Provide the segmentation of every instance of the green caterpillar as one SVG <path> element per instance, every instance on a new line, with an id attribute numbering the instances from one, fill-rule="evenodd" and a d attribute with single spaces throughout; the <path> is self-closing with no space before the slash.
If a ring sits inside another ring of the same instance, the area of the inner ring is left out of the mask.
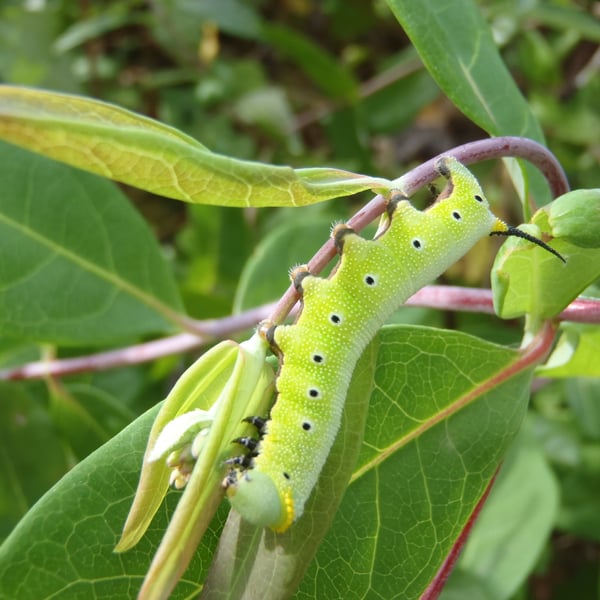
<path id="1" fill-rule="evenodd" d="M 424 211 L 417 210 L 403 196 L 392 196 L 387 208 L 388 228 L 375 240 L 365 240 L 344 224 L 334 227 L 332 237 L 341 256 L 339 267 L 329 279 L 312 276 L 304 266 L 292 271 L 292 280 L 303 298 L 302 312 L 294 325 L 264 327 L 263 332 L 280 359 L 280 370 L 276 379 L 277 398 L 269 419 L 249 418 L 259 431 L 260 439 L 242 438 L 236 441 L 249 449 L 248 455 L 230 460 L 235 466 L 223 482 L 232 506 L 248 521 L 283 533 L 300 516 L 322 469 L 339 428 L 347 390 L 355 364 L 368 343 L 392 312 L 411 295 L 441 274 L 468 251 L 482 237 L 493 234 L 519 236 L 538 244 L 564 260 L 558 253 L 538 239 L 507 225 L 492 213 L 477 181 L 467 168 L 450 156 L 437 162 L 437 170 L 450 181 L 451 193 Z"/>

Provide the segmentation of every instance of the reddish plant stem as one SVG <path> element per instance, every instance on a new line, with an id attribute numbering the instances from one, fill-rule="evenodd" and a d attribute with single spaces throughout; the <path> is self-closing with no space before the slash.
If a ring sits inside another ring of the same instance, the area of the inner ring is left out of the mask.
<path id="1" fill-rule="evenodd" d="M 239 315 L 218 320 L 198 321 L 199 327 L 206 323 L 214 335 L 207 337 L 185 333 L 122 348 L 73 358 L 36 361 L 0 371 L 0 380 L 13 380 L 36 379 L 48 376 L 61 377 L 82 372 L 90 372 L 147 362 L 166 356 L 196 349 L 215 339 L 235 334 L 253 325 L 262 318 L 266 317 L 274 304 L 268 304 Z M 433 285 L 424 287 L 406 301 L 406 305 L 435 309 L 494 314 L 492 292 L 484 289 Z M 561 321 L 600 324 L 600 300 L 588 299 L 576 299 L 557 318 Z"/>
<path id="2" fill-rule="evenodd" d="M 440 595 L 457 561 L 477 519 L 481 511 L 487 500 L 496 479 L 499 468 L 494 475 L 472 513 L 469 519 L 435 577 L 419 600 L 436 600 Z"/>
<path id="3" fill-rule="evenodd" d="M 464 312 L 472 312 L 490 314 L 495 314 L 493 303 L 493 293 L 490 289 L 471 288 L 452 286 L 429 285 L 420 290 L 407 300 L 406 305 Z M 559 321 L 585 323 L 592 324 L 600 324 L 600 299 L 579 298 L 574 301 L 555 318 Z"/>
<path id="4" fill-rule="evenodd" d="M 486 139 L 464 144 L 442 154 L 445 155 L 451 154 L 461 162 L 468 165 L 486 160 L 506 157 L 510 157 L 526 159 L 538 168 L 547 180 L 553 197 L 559 196 L 569 191 L 569 185 L 561 165 L 553 154 L 541 144 L 527 138 L 507 136 Z M 429 183 L 437 176 L 434 166 L 439 157 L 435 157 L 417 167 L 401 178 L 405 192 L 409 194 Z"/>
<path id="5" fill-rule="evenodd" d="M 491 290 L 476 288 L 467 288 L 455 286 L 429 285 L 423 288 L 418 291 L 406 301 L 405 305 L 423 307 L 453 311 L 485 313 L 488 314 L 494 314 L 493 303 L 493 298 Z"/>
<path id="6" fill-rule="evenodd" d="M 99 371 L 117 367 L 143 363 L 162 357 L 195 349 L 216 339 L 225 337 L 255 326 L 272 308 L 274 304 L 267 304 L 239 314 L 219 319 L 196 321 L 196 328 L 200 333 L 184 333 L 123 348 L 72 358 L 37 361 L 0 371 L 0 380 L 17 380 L 42 378 L 48 376 L 58 377 L 83 372 Z"/>
<path id="7" fill-rule="evenodd" d="M 588 298 L 579 298 L 574 301 L 563 311 L 558 315 L 557 319 L 561 321 L 575 322 L 593 324 L 600 324 L 600 300 Z"/>

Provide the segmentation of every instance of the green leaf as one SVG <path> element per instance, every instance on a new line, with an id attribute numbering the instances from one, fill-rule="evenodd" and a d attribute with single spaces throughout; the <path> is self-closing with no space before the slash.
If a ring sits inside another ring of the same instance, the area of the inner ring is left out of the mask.
<path id="1" fill-rule="evenodd" d="M 271 598 L 290 593 L 293 585 L 301 578 L 330 519 L 335 520 L 301 586 L 301 595 L 353 598 L 367 595 L 416 597 L 430 581 L 460 533 L 494 473 L 506 447 L 518 429 L 525 409 L 531 369 L 507 379 L 502 374 L 514 366 L 520 354 L 463 334 L 411 327 L 395 327 L 382 330 L 373 397 L 367 403 L 375 354 L 366 354 L 356 373 L 342 431 L 304 517 L 282 536 L 234 523 L 224 537 L 205 589 L 217 593 L 256 585 Z M 73 469 L 32 509 L 0 548 L 0 578 L 3 598 L 77 597 L 129 597 L 137 589 L 170 519 L 176 494 L 169 494 L 146 534 L 132 550 L 118 555 L 112 552 L 132 497 L 150 427 L 157 412 L 155 408 Z M 181 598 L 199 591 L 215 541 L 213 534 L 204 537 L 186 574 L 171 597 Z M 369 416 L 357 470 L 337 513 L 335 509 L 352 470 L 361 441 L 364 413 L 369 408 Z"/>
<path id="2" fill-rule="evenodd" d="M 584 436 L 583 440 L 580 433 L 579 441 L 580 453 L 579 462 L 561 476 L 562 491 L 560 512 L 556 524 L 558 529 L 586 540 L 600 541 L 600 515 L 598 511 L 598 499 L 600 488 L 600 446 L 595 439 L 592 444 Z M 597 400 L 600 391 L 598 380 L 588 379 L 574 382 L 568 395 L 584 393 L 587 401 Z"/>
<path id="3" fill-rule="evenodd" d="M 516 85 L 498 52 L 490 30 L 475 3 L 470 0 L 425 0 L 419 3 L 409 0 L 387 0 L 388 4 L 416 48 L 427 69 L 445 94 L 469 119 L 493 136 L 512 135 L 528 137 L 540 142 L 544 141 L 542 130 L 529 106 Z M 542 200 L 548 196 L 547 187 L 540 174 L 530 166 L 525 165 L 526 178 L 536 199 Z"/>
<path id="4" fill-rule="evenodd" d="M 528 314 L 537 320 L 552 318 L 559 313 L 587 287 L 600 276 L 600 249 L 581 248 L 561 239 L 553 239 L 551 246 L 565 258 L 566 264 L 545 250 L 525 240 L 511 238 L 504 243 L 495 260 L 492 276 L 492 286 L 494 294 L 494 307 L 497 314 L 503 318 L 513 318 Z M 520 226 L 525 231 L 540 239 L 542 234 L 540 228 L 533 225 Z"/>
<path id="5" fill-rule="evenodd" d="M 299 264 L 318 249 L 326 238 L 331 226 L 331 218 L 324 216 L 310 216 L 304 218 L 300 217 L 270 230 L 266 237 L 260 242 L 247 262 L 241 275 L 234 302 L 234 311 L 239 312 L 276 299 L 289 285 L 289 276 L 286 270 L 290 265 Z"/>
<path id="6" fill-rule="evenodd" d="M 80 459 L 85 457 L 102 444 L 108 442 L 112 436 L 135 419 L 135 415 L 123 405 L 123 398 L 119 399 L 100 389 L 86 384 L 72 384 L 67 386 L 51 383 L 50 412 L 55 428 L 60 431 L 64 442 L 67 442 L 74 455 Z"/>
<path id="7" fill-rule="evenodd" d="M 543 141 L 543 134 L 529 106 L 517 87 L 499 54 L 488 26 L 474 2 L 462 0 L 425 0 L 417 4 L 408 0 L 387 0 L 390 7 L 415 46 L 428 70 L 448 98 L 473 121 L 492 135 L 519 135 Z"/>
<path id="8" fill-rule="evenodd" d="M 70 51 L 78 46 L 102 36 L 102 35 L 128 25 L 139 25 L 143 23 L 142 19 L 133 15 L 124 9 L 124 6 L 116 6 L 116 10 L 95 16 L 91 18 L 77 22 L 61 34 L 55 41 L 53 45 L 53 49 L 56 53 L 61 54 Z"/>
<path id="9" fill-rule="evenodd" d="M 530 432 L 529 428 L 525 427 L 510 450 L 487 502 L 477 520 L 456 568 L 479 578 L 481 583 L 490 593 L 490 597 L 499 600 L 512 598 L 534 568 L 551 534 L 559 507 L 559 488 L 555 477 L 547 463 L 543 453 Z M 451 589 L 453 575 L 448 583 Z"/>
<path id="10" fill-rule="evenodd" d="M 332 526 L 302 583 L 297 597 L 390 598 L 394 597 L 415 598 L 420 596 L 436 574 L 464 527 L 494 474 L 505 450 L 519 429 L 527 404 L 531 368 L 509 379 L 501 375 L 520 357 L 517 352 L 460 333 L 421 327 L 385 327 L 380 333 L 380 345 L 374 390 L 370 403 L 365 438 L 357 468 Z M 502 382 L 490 387 L 491 380 L 499 376 Z"/>
<path id="11" fill-rule="evenodd" d="M 598 189 L 585 189 L 575 190 L 561 196 L 535 214 L 532 221 L 555 238 L 562 239 L 576 246 L 584 248 L 600 248 L 600 188 Z"/>
<path id="12" fill-rule="evenodd" d="M 466 572 L 459 570 L 454 570 L 451 575 L 451 578 L 445 585 L 441 595 L 439 596 L 440 600 L 497 600 L 494 596 L 487 591 L 484 582 Z"/>
<path id="13" fill-rule="evenodd" d="M 600 354 L 600 330 L 598 326 L 585 325 L 574 323 L 562 323 L 561 328 L 562 332 L 554 350 L 545 364 L 538 368 L 537 374 L 544 377 L 564 378 L 569 377 L 600 377 L 600 362 L 598 358 Z"/>
<path id="14" fill-rule="evenodd" d="M 325 94 L 334 99 L 342 99 L 351 102 L 358 100 L 358 83 L 352 75 L 344 66 L 338 57 L 334 57 L 321 48 L 307 37 L 288 27 L 265 22 L 262 27 L 262 33 L 265 39 L 275 47 L 280 53 L 293 59 Z"/>
<path id="15" fill-rule="evenodd" d="M 421 70 L 386 86 L 364 99 L 361 105 L 361 110 L 364 115 L 370 129 L 376 133 L 394 133 L 409 127 L 416 119 L 423 107 L 429 105 L 440 96 L 440 90 L 431 78 L 425 71 Z M 401 96 L 402 102 L 397 101 Z"/>
<path id="16" fill-rule="evenodd" d="M 76 171 L 6 144 L 0 143 L 0 236 L 2 240 L 0 279 L 0 325 L 4 333 L 18 338 L 62 344 L 97 345 L 151 333 L 174 332 L 185 318 L 173 279 L 150 229 L 115 186 L 99 178 Z"/>
<path id="17" fill-rule="evenodd" d="M 577 468 L 581 461 L 582 451 L 581 434 L 573 419 L 565 410 L 565 399 L 564 385 L 547 386 L 543 391 L 538 392 L 534 398 L 536 411 L 530 411 L 529 419 L 532 430 L 538 442 L 543 449 L 548 460 L 560 470 L 570 471 Z"/>
<path id="18" fill-rule="evenodd" d="M 241 0 L 221 0 L 217 2 L 197 2 L 186 0 L 174 0 L 174 1 L 151 7 L 157 14 L 157 20 L 166 30 L 163 35 L 171 33 L 172 27 L 165 27 L 161 21 L 161 17 L 167 14 L 169 21 L 184 21 L 188 28 L 194 30 L 197 39 L 199 22 L 205 23 L 207 22 L 216 24 L 220 30 L 237 37 L 251 39 L 260 39 L 261 29 L 261 22 L 259 14 L 254 6 Z"/>
<path id="19" fill-rule="evenodd" d="M 373 150 L 364 134 L 365 128 L 363 113 L 363 104 L 343 107 L 333 112 L 324 123 L 326 135 L 330 145 L 332 154 L 336 157 L 337 162 L 350 169 L 370 172 L 374 169 L 373 162 Z"/>
<path id="20" fill-rule="evenodd" d="M 562 6 L 543 3 L 533 3 L 525 12 L 525 16 L 536 20 L 545 25 L 559 29 L 568 31 L 569 33 L 576 32 L 582 37 L 591 41 L 600 42 L 600 24 L 597 18 L 591 12 L 589 13 L 574 6 Z"/>
<path id="21" fill-rule="evenodd" d="M 389 190 L 389 181 L 365 176 L 338 169 L 320 168 L 297 169 L 239 160 L 213 153 L 197 141 L 175 129 L 110 104 L 75 96 L 17 87 L 0 86 L 0 138 L 85 170 L 165 196 L 185 201 L 228 206 L 300 206 L 370 189 L 385 191 Z"/>
<path id="22" fill-rule="evenodd" d="M 297 154 L 301 152 L 301 143 L 298 135 L 292 133 L 295 117 L 289 101 L 281 88 L 272 85 L 247 92 L 239 99 L 234 108 L 235 118 L 247 125 L 258 127 L 276 141 L 284 143 L 290 153 Z"/>
<path id="23" fill-rule="evenodd" d="M 568 404 L 581 431 L 584 435 L 585 440 L 592 440 L 596 442 L 600 442 L 600 405 L 598 401 L 600 390 L 600 379 L 596 378 L 583 377 L 577 378 L 573 377 L 566 383 L 567 397 Z"/>
<path id="24" fill-rule="evenodd" d="M 166 528 L 175 503 L 180 497 L 179 493 L 168 494 L 166 501 L 146 535 L 136 547 L 124 555 L 114 553 L 114 548 L 133 496 L 150 427 L 157 411 L 156 407 L 141 417 L 112 440 L 75 467 L 34 506 L 0 547 L 0 599 L 67 598 L 129 598 L 136 595 L 151 559 Z M 208 536 L 195 556 L 185 578 L 171 597 L 175 599 L 189 598 L 198 594 L 215 538 Z"/>
<path id="25" fill-rule="evenodd" d="M 64 446 L 46 409 L 46 400 L 22 385 L 4 383 L 0 384 L 0 488 L 0 539 L 5 538 L 17 522 L 43 493 L 68 470 L 68 459 Z M 0 576 L 0 591 L 2 588 L 2 580 Z"/>

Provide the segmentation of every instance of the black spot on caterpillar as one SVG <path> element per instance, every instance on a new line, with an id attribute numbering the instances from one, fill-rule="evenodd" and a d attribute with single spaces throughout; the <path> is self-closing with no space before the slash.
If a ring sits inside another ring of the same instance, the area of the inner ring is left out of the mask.
<path id="1" fill-rule="evenodd" d="M 482 237 L 493 234 L 523 237 L 562 258 L 558 253 L 539 240 L 505 224 L 493 214 L 475 177 L 453 157 L 447 157 L 438 162 L 438 171 L 452 183 L 451 193 L 423 212 L 415 209 L 404 196 L 394 195 L 388 205 L 389 227 L 375 240 L 365 240 L 344 224 L 333 228 L 332 237 L 341 257 L 339 267 L 329 279 L 312 276 L 305 267 L 294 269 L 290 277 L 303 298 L 303 310 L 294 325 L 264 327 L 264 335 L 280 358 L 280 369 L 276 382 L 277 398 L 269 419 L 254 421 L 261 437 L 256 446 L 245 443 L 252 455 L 245 461 L 230 461 L 235 467 L 224 481 L 232 506 L 252 523 L 284 532 L 303 512 L 304 506 L 314 487 L 337 433 L 351 374 L 364 348 L 395 308 L 419 289 L 437 277 L 461 257 Z"/>

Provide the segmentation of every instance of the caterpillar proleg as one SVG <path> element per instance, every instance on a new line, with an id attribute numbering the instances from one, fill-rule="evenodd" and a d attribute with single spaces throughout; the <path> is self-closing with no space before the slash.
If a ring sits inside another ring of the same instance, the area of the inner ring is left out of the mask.
<path id="1" fill-rule="evenodd" d="M 251 452 L 244 461 L 232 459 L 233 467 L 224 482 L 232 507 L 250 522 L 282 533 L 302 514 L 305 504 L 313 490 L 337 433 L 352 372 L 363 350 L 392 312 L 410 296 L 437 277 L 461 257 L 482 237 L 493 234 L 524 237 L 562 258 L 542 241 L 507 225 L 493 214 L 478 182 L 469 170 L 452 157 L 444 157 L 436 164 L 440 174 L 449 180 L 451 189 L 449 194 L 424 211 L 417 210 L 404 196 L 392 195 L 387 207 L 388 227 L 374 240 L 365 240 L 344 224 L 333 227 L 332 236 L 341 255 L 337 271 L 328 279 L 314 276 L 303 266 L 292 271 L 292 280 L 302 295 L 303 309 L 294 325 L 264 326 L 264 334 L 279 357 L 281 366 L 276 381 L 277 397 L 268 420 L 258 420 L 259 443 L 242 442 Z"/>

